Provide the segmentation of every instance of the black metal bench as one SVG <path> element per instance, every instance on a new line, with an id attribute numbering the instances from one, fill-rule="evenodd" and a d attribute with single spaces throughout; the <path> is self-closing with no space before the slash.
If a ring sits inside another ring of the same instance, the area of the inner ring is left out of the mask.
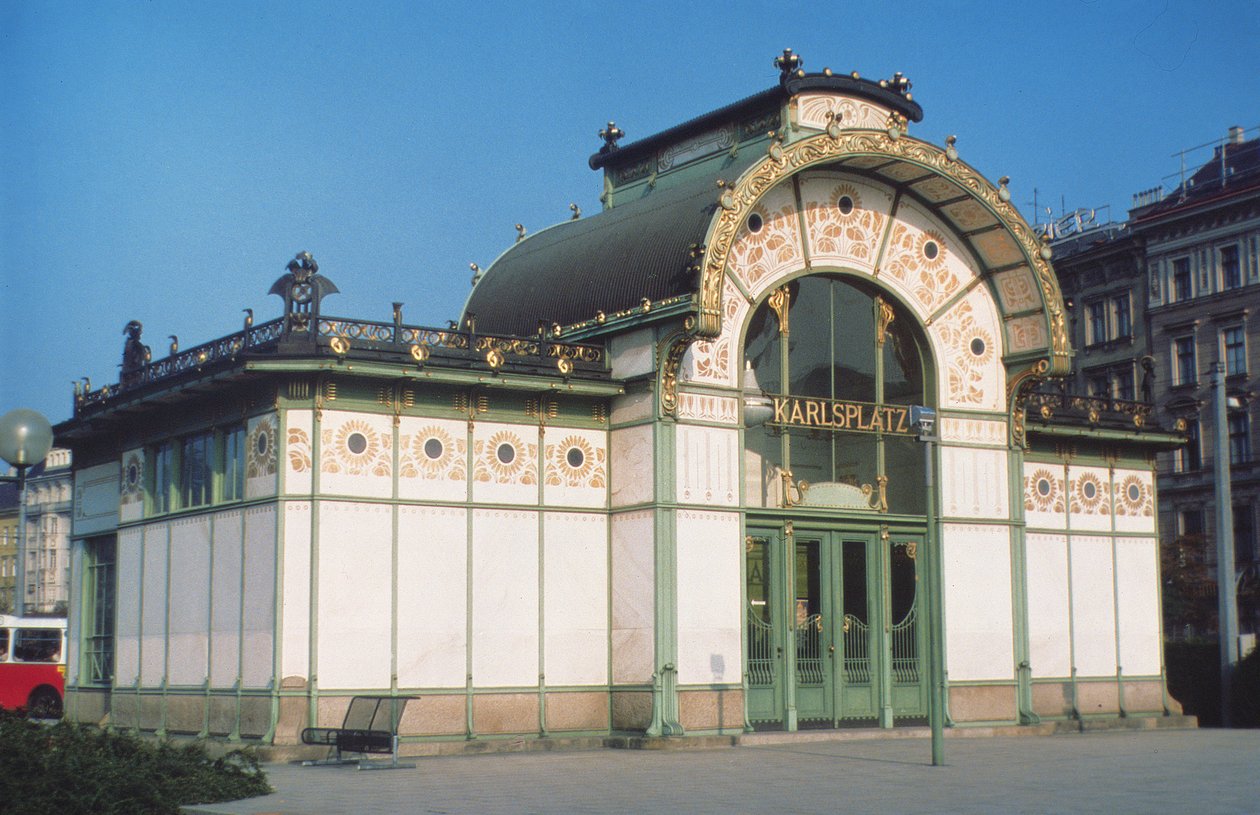
<path id="1" fill-rule="evenodd" d="M 405 764 L 399 762 L 398 749 L 399 741 L 398 728 L 407 703 L 411 697 L 385 697 L 357 696 L 352 699 L 340 728 L 319 727 L 305 728 L 301 734 L 301 742 L 310 745 L 324 745 L 330 748 L 330 757 L 320 760 L 302 762 L 303 766 L 321 766 L 357 763 L 359 769 L 415 768 L 415 763 Z M 390 760 L 373 760 L 361 757 L 367 754 L 390 754 Z M 358 754 L 359 757 L 345 758 L 344 753 Z"/>

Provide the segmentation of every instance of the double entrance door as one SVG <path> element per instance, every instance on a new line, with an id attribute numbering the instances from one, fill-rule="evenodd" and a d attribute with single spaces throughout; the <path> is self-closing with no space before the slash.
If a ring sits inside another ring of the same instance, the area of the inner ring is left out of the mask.
<path id="1" fill-rule="evenodd" d="M 778 528 L 750 528 L 746 541 L 746 607 L 747 710 L 753 727 L 790 729 L 858 725 L 890 727 L 898 720 L 921 720 L 927 716 L 927 629 L 918 555 L 923 534 L 900 534 L 881 527 L 845 531 L 807 530 L 787 524 Z"/>

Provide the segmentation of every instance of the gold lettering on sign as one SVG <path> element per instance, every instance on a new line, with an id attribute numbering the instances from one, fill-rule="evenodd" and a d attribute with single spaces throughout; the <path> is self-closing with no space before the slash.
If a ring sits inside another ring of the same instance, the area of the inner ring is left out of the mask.
<path id="1" fill-rule="evenodd" d="M 773 401 L 773 420 L 768 424 L 888 434 L 911 435 L 909 407 L 830 399 L 783 396 L 774 396 Z"/>

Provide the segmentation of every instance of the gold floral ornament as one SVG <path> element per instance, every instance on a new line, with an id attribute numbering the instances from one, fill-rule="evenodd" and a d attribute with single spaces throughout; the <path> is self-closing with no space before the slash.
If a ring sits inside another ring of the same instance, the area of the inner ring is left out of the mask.
<path id="1" fill-rule="evenodd" d="M 255 424 L 249 434 L 247 441 L 246 473 L 247 479 L 276 474 L 276 446 L 277 429 L 274 416 L 269 416 Z"/>
<path id="2" fill-rule="evenodd" d="M 1039 468 L 1030 475 L 1025 477 L 1025 510 L 1047 513 L 1060 513 L 1064 511 L 1062 483 L 1058 475 L 1046 468 Z"/>
<path id="3" fill-rule="evenodd" d="M 311 470 L 311 445 L 309 435 L 301 428 L 293 427 L 288 430 L 288 458 L 291 470 L 296 473 L 303 473 Z"/>
<path id="4" fill-rule="evenodd" d="M 121 496 L 121 503 L 126 504 L 134 503 L 142 499 L 143 465 L 143 460 L 138 452 L 133 451 L 127 455 L 124 461 L 122 471 Z"/>
<path id="5" fill-rule="evenodd" d="M 465 463 L 466 441 L 462 438 L 455 438 L 444 428 L 434 425 L 423 428 L 413 435 L 403 435 L 400 440 L 400 475 L 409 478 L 421 477 L 427 480 L 449 480 L 462 481 L 465 477 Z"/>
<path id="6" fill-rule="evenodd" d="M 388 478 L 391 468 L 391 442 L 387 435 L 376 430 L 366 420 L 353 418 L 345 421 L 335 429 L 325 428 L 322 435 L 325 450 L 322 458 L 321 471 L 325 473 L 355 475 L 371 475 Z"/>
<path id="7" fill-rule="evenodd" d="M 1106 500 L 1108 489 L 1098 476 L 1091 472 L 1085 472 L 1078 475 L 1072 485 L 1071 512 L 1082 512 L 1086 514 L 1109 514 L 1109 510 Z"/>
<path id="8" fill-rule="evenodd" d="M 1117 487 L 1116 516 L 1153 517 L 1153 503 L 1151 489 L 1143 478 L 1135 474 L 1130 474 L 1123 479 Z"/>
<path id="9" fill-rule="evenodd" d="M 565 438 L 558 444 L 547 445 L 547 467 L 546 484 L 553 486 L 603 488 L 606 484 L 606 454 L 604 449 L 595 447 L 583 436 L 573 435 Z"/>
<path id="10" fill-rule="evenodd" d="M 529 485 L 537 483 L 536 466 L 537 444 L 525 444 L 518 434 L 505 429 L 492 435 L 488 440 L 475 442 L 474 449 L 476 464 L 474 479 L 479 482 L 491 482 L 501 484 L 518 484 Z"/>

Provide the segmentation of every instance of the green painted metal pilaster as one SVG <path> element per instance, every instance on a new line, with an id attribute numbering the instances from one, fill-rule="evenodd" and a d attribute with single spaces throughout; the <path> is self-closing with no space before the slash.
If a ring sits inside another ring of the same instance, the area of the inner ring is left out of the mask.
<path id="1" fill-rule="evenodd" d="M 214 648 L 214 634 L 212 620 L 214 589 L 214 549 L 213 542 L 215 537 L 216 515 L 212 513 L 208 516 L 209 534 L 207 581 L 207 605 L 205 621 L 205 628 L 207 635 L 206 655 L 207 653 L 206 672 L 203 684 L 203 723 L 197 738 L 209 738 L 211 695 L 211 673 Z M 218 491 L 222 470 L 221 466 L 214 469 L 216 486 Z"/>
<path id="2" fill-rule="evenodd" d="M 465 624 L 465 654 L 466 658 L 465 711 L 466 722 L 465 737 L 468 741 L 475 739 L 473 702 L 474 698 L 473 655 L 474 640 L 473 617 L 474 584 L 473 577 L 474 568 L 473 555 L 474 513 L 472 509 L 475 466 L 474 446 L 475 426 L 475 408 L 470 397 L 466 434 L 466 485 L 465 508 L 466 529 L 465 538 L 465 603 L 466 607 Z"/>
<path id="3" fill-rule="evenodd" d="M 939 435 L 939 424 L 931 435 L 923 439 L 925 464 L 925 551 L 929 605 L 929 722 L 931 733 L 931 756 L 934 767 L 944 765 L 944 743 L 943 732 L 947 717 L 947 684 L 945 674 L 943 612 L 943 539 L 938 511 L 939 480 L 937 476 L 937 450 Z"/>
<path id="4" fill-rule="evenodd" d="M 683 735 L 684 731 L 679 719 L 679 704 L 677 692 L 677 520 L 673 500 L 675 489 L 676 423 L 661 417 L 653 426 L 654 468 L 654 646 L 653 713 L 647 732 L 648 736 L 668 736 Z"/>
<path id="5" fill-rule="evenodd" d="M 796 698 L 796 679 L 797 675 L 795 638 L 795 624 L 796 570 L 795 565 L 796 549 L 794 523 L 788 520 L 783 526 L 779 541 L 779 550 L 783 553 L 780 560 L 783 576 L 780 583 L 786 589 L 781 593 L 780 618 L 786 622 L 781 627 L 782 643 L 779 647 L 783 656 L 783 672 L 785 728 L 790 732 L 796 731 L 799 725 Z"/>
<path id="6" fill-rule="evenodd" d="M 274 743 L 280 715 L 280 698 L 283 668 L 283 636 L 284 556 L 285 524 L 287 503 L 282 497 L 285 493 L 287 442 L 287 407 L 281 406 L 278 395 L 276 401 L 276 470 L 274 502 L 275 511 L 273 595 L 272 646 L 272 660 L 269 725 L 262 738 L 264 744 Z"/>
<path id="7" fill-rule="evenodd" d="M 393 413 L 391 425 L 392 440 L 391 459 L 391 536 L 390 663 L 390 684 L 391 696 L 398 696 L 398 628 L 399 606 L 399 519 L 400 513 L 399 500 L 400 436 L 400 412 L 403 395 L 401 384 L 395 383 L 391 393 Z"/>
<path id="8" fill-rule="evenodd" d="M 229 742 L 241 742 L 240 729 L 243 684 L 245 600 L 246 512 L 241 511 L 240 516 L 240 573 L 237 587 L 238 593 L 238 618 L 236 674 L 234 682 L 235 705 L 232 730 L 229 734 Z"/>
<path id="9" fill-rule="evenodd" d="M 311 484 L 309 534 L 308 665 L 307 698 L 308 702 L 308 721 L 311 726 L 318 726 L 318 628 L 319 606 L 319 551 L 322 437 L 322 414 L 324 407 L 325 377 L 316 377 L 313 386 L 313 401 L 311 443 Z"/>
<path id="10" fill-rule="evenodd" d="M 1075 641 L 1075 622 L 1072 573 L 1072 533 L 1070 501 L 1065 497 L 1065 539 L 1067 566 L 1068 614 L 1071 705 L 1072 717 L 1079 720 L 1081 716 L 1080 710 Z M 1065 457 L 1062 467 L 1065 489 L 1065 493 L 1069 482 L 1068 461 Z"/>
<path id="11" fill-rule="evenodd" d="M 170 593 L 171 583 L 171 524 L 169 520 L 165 525 L 164 597 L 165 605 L 164 627 L 163 636 L 164 646 L 161 686 L 159 726 L 155 734 L 160 738 L 167 736 L 168 700 L 167 691 L 169 683 L 171 639 L 171 597 Z"/>
<path id="12" fill-rule="evenodd" d="M 1033 705 L 1028 600 L 1028 583 L 1025 511 L 1023 500 L 1023 478 L 1024 462 L 1023 449 L 1015 445 L 1008 453 L 1008 488 L 1012 525 L 1010 535 L 1010 546 L 1012 590 L 1013 640 L 1017 696 L 1017 715 L 1020 724 L 1035 724 L 1040 722 Z"/>
<path id="13" fill-rule="evenodd" d="M 545 422 L 546 411 L 540 399 L 538 414 L 538 438 L 537 521 L 538 573 L 537 577 L 538 651 L 538 728 L 540 736 L 547 736 L 546 717 L 546 665 L 545 654 L 546 632 L 545 597 L 545 549 L 544 486 L 546 481 Z"/>
<path id="14" fill-rule="evenodd" d="M 1113 620 L 1115 643 L 1117 695 L 1117 709 L 1120 717 L 1127 717 L 1124 692 L 1123 669 L 1121 658 L 1120 601 L 1119 595 L 1120 591 L 1118 563 L 1118 543 L 1115 520 L 1115 489 L 1109 489 L 1109 515 L 1111 526 L 1109 541 L 1112 562 L 1113 594 Z M 1108 483 L 1115 485 L 1115 459 L 1108 461 Z"/>
<path id="15" fill-rule="evenodd" d="M 891 654 L 892 623 L 890 573 L 890 539 L 886 537 L 888 527 L 882 527 L 880 533 L 875 538 L 874 547 L 875 553 L 873 575 L 868 576 L 868 581 L 873 579 L 877 582 L 871 595 L 879 598 L 873 628 L 876 633 L 877 646 L 874 651 L 882 656 L 879 660 L 879 679 L 878 720 L 880 728 L 891 729 L 894 723 L 893 708 Z"/>

